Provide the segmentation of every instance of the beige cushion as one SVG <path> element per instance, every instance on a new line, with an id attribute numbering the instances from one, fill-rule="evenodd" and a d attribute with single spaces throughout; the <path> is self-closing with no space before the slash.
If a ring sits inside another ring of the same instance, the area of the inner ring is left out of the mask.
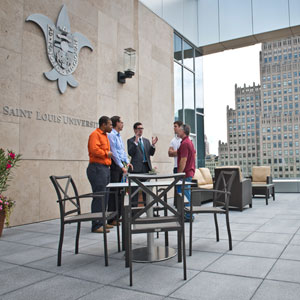
<path id="1" fill-rule="evenodd" d="M 211 171 L 207 168 L 199 168 L 200 171 L 207 185 L 208 184 L 213 184 L 213 182 L 210 172 Z"/>
<path id="2" fill-rule="evenodd" d="M 199 188 L 208 189 L 213 189 L 213 184 L 206 184 L 202 185 L 198 185 Z"/>
<path id="3" fill-rule="evenodd" d="M 267 177 L 271 175 L 271 171 L 270 166 L 253 166 L 252 169 L 252 181 L 255 182 L 262 182 L 266 183 Z"/>
<path id="4" fill-rule="evenodd" d="M 193 179 L 196 179 L 199 187 L 200 184 L 201 185 L 206 184 L 206 182 L 201 173 L 199 169 L 196 169 L 195 172 Z"/>
<path id="5" fill-rule="evenodd" d="M 243 180 L 243 176 L 241 171 L 240 166 L 224 166 L 220 167 L 217 167 L 217 169 L 238 169 L 240 180 L 241 181 Z"/>

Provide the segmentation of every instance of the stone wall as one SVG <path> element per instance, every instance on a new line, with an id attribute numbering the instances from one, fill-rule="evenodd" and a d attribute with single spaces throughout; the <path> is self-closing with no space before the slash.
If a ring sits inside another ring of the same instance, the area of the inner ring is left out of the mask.
<path id="1" fill-rule="evenodd" d="M 0 102 L 0 147 L 12 149 L 22 155 L 21 166 L 14 171 L 15 177 L 7 194 L 18 203 L 11 217 L 11 225 L 17 225 L 55 218 L 59 217 L 59 212 L 55 193 L 49 179 L 49 175 L 62 175 L 71 174 L 77 184 L 80 193 L 90 192 L 90 186 L 86 176 L 86 168 L 88 164 L 87 142 L 89 134 L 95 129 L 75 119 L 97 123 L 100 115 L 121 115 L 125 125 L 122 134 L 124 141 L 133 135 L 132 124 L 137 121 L 141 121 L 145 129 L 144 136 L 150 138 L 157 135 L 159 139 L 153 163 L 163 173 L 172 171 L 172 160 L 166 155 L 173 133 L 173 32 L 172 28 L 136 0 L 67 0 L 63 2 L 58 0 L 2 0 L 0 8 L 1 17 L 0 42 L 0 85 L 1 89 Z M 47 57 L 45 40 L 41 29 L 34 23 L 24 21 L 28 16 L 35 13 L 44 14 L 56 23 L 57 17 L 63 4 L 67 5 L 68 13 L 72 32 L 80 32 L 90 40 L 94 49 L 82 48 L 79 57 L 79 64 L 73 75 L 80 84 L 77 88 L 68 87 L 64 94 L 59 93 L 56 82 L 49 82 L 42 73 L 52 69 Z M 135 76 L 123 85 L 117 82 L 117 72 L 123 69 L 123 49 L 131 47 L 137 50 L 137 67 Z M 85 210 L 89 209 L 90 204 L 86 203 Z M 58 115 L 62 119 L 58 123 Z"/>

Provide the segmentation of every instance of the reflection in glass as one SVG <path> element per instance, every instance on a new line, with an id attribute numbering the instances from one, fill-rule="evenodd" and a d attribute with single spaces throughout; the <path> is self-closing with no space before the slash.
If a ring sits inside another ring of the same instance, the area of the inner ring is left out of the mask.
<path id="1" fill-rule="evenodd" d="M 191 131 L 192 133 L 196 133 L 195 128 L 195 116 L 194 95 L 194 74 L 186 69 L 184 69 L 184 103 L 185 119 L 185 123 L 189 124 L 191 127 Z"/>
<path id="2" fill-rule="evenodd" d="M 203 86 L 203 58 L 200 53 L 201 52 L 195 51 L 195 79 L 196 105 L 196 112 L 204 113 L 204 105 Z"/>
<path id="3" fill-rule="evenodd" d="M 205 167 L 205 154 L 204 135 L 204 116 L 198 114 L 196 115 L 197 121 L 197 167 Z"/>
<path id="4" fill-rule="evenodd" d="M 174 34 L 174 59 L 175 59 L 180 62 L 182 63 L 182 40 L 178 35 Z"/>
<path id="5" fill-rule="evenodd" d="M 175 116 L 175 120 L 179 120 L 183 121 L 182 108 L 182 68 L 178 63 L 174 62 L 174 100 Z"/>
<path id="6" fill-rule="evenodd" d="M 187 43 L 184 40 L 183 44 L 184 50 L 184 65 L 192 70 L 194 70 L 193 61 L 193 51 L 194 53 L 192 46 Z"/>

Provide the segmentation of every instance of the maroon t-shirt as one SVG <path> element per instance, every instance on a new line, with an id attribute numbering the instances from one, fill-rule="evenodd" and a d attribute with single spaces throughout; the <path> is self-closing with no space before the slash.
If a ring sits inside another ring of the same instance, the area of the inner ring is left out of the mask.
<path id="1" fill-rule="evenodd" d="M 185 169 L 183 170 L 186 174 L 185 178 L 186 177 L 193 177 L 195 172 L 195 154 L 196 152 L 194 146 L 192 142 L 187 135 L 186 137 L 182 139 L 181 144 L 178 150 L 177 149 L 178 166 L 179 168 L 181 158 L 187 158 Z"/>

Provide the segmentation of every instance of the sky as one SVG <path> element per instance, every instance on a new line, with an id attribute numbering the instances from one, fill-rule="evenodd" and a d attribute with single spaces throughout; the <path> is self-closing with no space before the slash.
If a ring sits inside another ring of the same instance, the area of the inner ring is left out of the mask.
<path id="1" fill-rule="evenodd" d="M 210 154 L 214 154 L 218 155 L 218 141 L 227 142 L 226 113 L 226 107 L 228 104 L 230 108 L 235 108 L 235 83 L 239 86 L 247 86 L 255 84 L 260 84 L 259 63 L 259 52 L 261 49 L 261 44 L 256 44 L 256 45 L 233 50 L 229 50 L 214 54 L 203 56 L 203 73 L 204 95 L 204 105 L 205 119 L 204 130 L 208 140 L 210 149 Z"/>

